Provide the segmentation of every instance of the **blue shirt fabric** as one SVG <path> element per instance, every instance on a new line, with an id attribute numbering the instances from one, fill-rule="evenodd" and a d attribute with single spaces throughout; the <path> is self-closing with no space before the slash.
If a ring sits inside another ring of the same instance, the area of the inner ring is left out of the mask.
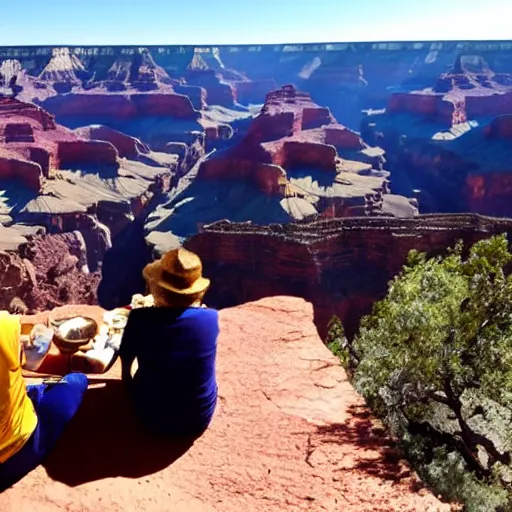
<path id="1" fill-rule="evenodd" d="M 131 311 L 123 336 L 120 349 L 120 356 L 124 364 L 130 364 L 136 357 L 138 361 L 138 368 L 135 374 L 130 388 L 136 412 L 142 421 L 153 431 L 166 435 L 186 436 L 198 434 L 207 428 L 213 416 L 217 401 L 216 362 L 217 340 L 219 332 L 218 313 L 215 309 L 191 307 L 186 309 L 158 308 L 138 308 Z"/>

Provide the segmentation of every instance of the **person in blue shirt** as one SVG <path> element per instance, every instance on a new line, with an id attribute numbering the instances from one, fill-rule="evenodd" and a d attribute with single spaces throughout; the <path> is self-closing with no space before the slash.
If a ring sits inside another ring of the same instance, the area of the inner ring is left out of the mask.
<path id="1" fill-rule="evenodd" d="M 183 248 L 168 251 L 161 259 L 146 266 L 143 271 L 143 276 L 154 299 L 154 306 L 134 309 L 130 312 L 123 336 L 120 349 L 123 381 L 127 384 L 136 415 L 149 430 L 158 435 L 177 437 L 200 436 L 211 422 L 217 404 L 216 358 L 219 329 L 218 312 L 203 305 L 202 301 L 211 281 L 202 276 L 202 263 L 197 255 Z M 132 377 L 132 366 L 136 358 L 138 367 Z"/>

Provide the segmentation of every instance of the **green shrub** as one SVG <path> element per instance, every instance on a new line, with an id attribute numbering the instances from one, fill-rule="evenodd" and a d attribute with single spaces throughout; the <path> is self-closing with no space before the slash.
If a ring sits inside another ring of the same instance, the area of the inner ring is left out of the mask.
<path id="1" fill-rule="evenodd" d="M 340 321 L 334 318 L 330 323 L 328 345 L 350 371 L 353 382 L 375 412 L 383 418 L 395 435 L 400 438 L 410 458 L 426 482 L 448 499 L 465 502 L 467 510 L 476 511 L 511 510 L 508 473 L 512 473 L 512 440 L 509 434 L 512 409 L 512 277 L 508 271 L 512 258 L 505 236 L 498 236 L 476 243 L 465 258 L 461 242 L 445 257 L 427 258 L 425 254 L 412 251 L 402 272 L 390 283 L 387 296 L 375 305 L 372 314 L 362 320 L 359 332 L 352 344 L 347 344 Z M 422 457 L 418 456 L 418 442 L 422 447 Z"/>

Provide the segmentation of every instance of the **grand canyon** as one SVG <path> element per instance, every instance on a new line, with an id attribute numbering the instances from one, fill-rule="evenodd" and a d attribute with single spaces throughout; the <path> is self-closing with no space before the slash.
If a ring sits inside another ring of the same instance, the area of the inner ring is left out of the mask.
<path id="1" fill-rule="evenodd" d="M 345 347 L 357 336 L 361 320 L 387 292 L 390 281 L 401 272 L 411 250 L 442 256 L 459 241 L 468 246 L 497 234 L 512 234 L 512 41 L 454 41 L 213 46 L 120 46 L 0 47 L 0 310 L 48 319 L 50 312 L 70 308 L 98 313 L 129 305 L 134 294 L 147 292 L 141 269 L 170 249 L 185 247 L 201 256 L 204 275 L 212 280 L 204 303 L 220 310 L 219 377 L 219 420 L 194 449 L 167 459 L 167 451 L 133 430 L 125 394 L 110 392 L 120 380 L 119 364 L 105 370 L 106 391 L 101 398 L 92 379 L 82 415 L 49 462 L 3 496 L 1 510 L 40 509 L 139 510 L 339 510 L 415 510 L 460 510 L 438 500 L 455 501 L 448 491 L 427 492 L 353 387 L 338 360 L 326 347 L 333 318 L 341 319 Z M 145 463 L 135 471 L 116 441 L 82 434 L 99 419 L 103 430 L 117 429 Z M 137 479 L 137 485 L 127 491 L 127 479 Z"/>
<path id="2" fill-rule="evenodd" d="M 353 333 L 361 316 L 385 293 L 387 283 L 400 269 L 410 248 L 440 252 L 460 238 L 470 241 L 510 230 L 512 150 L 512 43 L 505 42 L 396 43 L 195 47 L 5 47 L 0 49 L 0 287 L 1 308 L 36 311 L 71 303 L 100 304 L 110 308 L 129 303 L 132 294 L 144 290 L 140 269 L 156 255 L 183 244 L 194 249 L 202 257 L 213 284 L 206 301 L 218 308 L 274 295 L 298 295 L 313 302 L 317 327 L 322 334 L 330 317 L 336 313 Z"/>

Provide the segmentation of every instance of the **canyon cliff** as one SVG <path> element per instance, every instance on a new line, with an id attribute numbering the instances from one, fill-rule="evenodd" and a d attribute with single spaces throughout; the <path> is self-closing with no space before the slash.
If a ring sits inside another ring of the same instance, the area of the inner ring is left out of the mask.
<path id="1" fill-rule="evenodd" d="M 369 272 L 373 244 L 379 246 L 377 259 L 386 261 L 385 244 L 396 245 L 402 257 L 388 256 L 398 262 L 414 243 L 441 249 L 461 232 L 482 232 L 461 220 L 461 227 L 439 228 L 439 240 L 432 233 L 417 238 L 403 235 L 418 212 L 476 212 L 510 217 L 511 132 L 512 42 L 417 42 L 205 47 L 68 47 L 0 48 L 0 185 L 1 252 L 5 268 L 11 268 L 5 287 L 9 301 L 19 295 L 34 309 L 76 299 L 71 285 L 69 300 L 65 295 L 65 277 L 89 280 L 85 301 L 94 303 L 100 271 L 104 280 L 98 294 L 112 306 L 121 305 L 140 284 L 140 271 L 151 255 L 181 244 L 191 235 L 207 236 L 216 221 L 249 222 L 264 229 L 270 224 L 293 225 L 309 234 L 308 221 L 321 231 L 323 223 L 350 223 L 343 233 L 359 233 L 361 250 L 331 280 L 344 279 L 348 284 L 332 296 L 336 309 L 350 324 L 347 301 L 356 318 L 383 291 L 384 283 L 400 267 L 389 264 L 375 279 L 375 290 L 357 287 L 362 271 Z M 319 294 L 327 278 L 309 273 L 309 281 L 297 275 L 287 281 L 299 291 L 303 289 L 327 312 Z M 55 235 L 63 260 L 45 262 L 43 256 Z M 272 291 L 282 279 L 278 271 L 270 281 L 261 273 L 262 284 L 256 295 Z M 311 264 L 319 268 L 339 249 L 326 245 Z M 19 292 L 9 284 L 17 274 L 24 283 Z M 247 290 L 257 290 L 258 274 L 255 269 Z M 117 272 L 120 258 L 125 262 L 122 272 Z M 278 255 L 280 245 L 271 248 Z"/>
<path id="2" fill-rule="evenodd" d="M 348 336 L 354 336 L 361 316 L 369 313 L 374 302 L 384 297 L 388 283 L 402 268 L 410 250 L 415 249 L 432 255 L 442 253 L 459 240 L 472 244 L 483 238 L 502 233 L 512 233 L 512 220 L 491 218 L 467 214 L 463 215 L 424 215 L 407 219 L 369 217 L 365 218 L 328 219 L 262 226 L 246 223 L 219 222 L 203 227 L 203 231 L 188 240 L 184 246 L 200 255 L 203 261 L 205 275 L 212 279 L 212 286 L 207 295 L 206 302 L 217 307 L 226 307 L 269 296 L 287 294 L 305 298 L 312 303 L 315 311 L 315 323 L 322 338 L 326 335 L 327 326 L 332 315 L 340 316 Z"/>
<path id="3" fill-rule="evenodd" d="M 3 190 L 0 205 L 0 251 L 2 272 L 0 308 L 8 309 L 14 299 L 23 301 L 30 310 L 52 307 L 70 302 L 95 303 L 102 262 L 118 234 L 130 228 L 134 219 L 146 215 L 160 195 L 167 193 L 180 174 L 179 155 L 154 152 L 138 140 L 106 128 L 96 127 L 74 132 L 56 123 L 54 117 L 40 107 L 11 98 L 0 98 L 0 180 Z"/>

